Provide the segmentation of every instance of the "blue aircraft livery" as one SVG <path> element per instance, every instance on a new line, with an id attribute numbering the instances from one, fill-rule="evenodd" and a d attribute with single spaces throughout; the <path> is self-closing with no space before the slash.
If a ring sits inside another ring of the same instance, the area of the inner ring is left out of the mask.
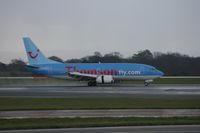
<path id="1" fill-rule="evenodd" d="M 163 76 L 163 72 L 162 72 L 158 70 L 154 67 L 149 65 L 133 63 L 63 63 L 59 62 L 46 58 L 44 54 L 37 47 L 31 40 L 30 38 L 24 36 L 23 40 L 25 47 L 28 59 L 29 62 L 27 66 L 28 70 L 29 70 L 35 74 L 40 75 L 44 75 L 50 77 L 69 79 L 83 80 L 88 81 L 88 86 L 95 86 L 98 84 L 106 84 L 113 83 L 117 81 L 126 80 L 143 80 L 145 85 L 149 85 L 150 82 L 153 82 L 153 79 Z"/>

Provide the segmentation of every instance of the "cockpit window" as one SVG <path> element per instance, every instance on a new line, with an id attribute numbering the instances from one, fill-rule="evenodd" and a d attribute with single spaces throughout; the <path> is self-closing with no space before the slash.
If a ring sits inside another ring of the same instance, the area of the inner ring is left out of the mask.
<path id="1" fill-rule="evenodd" d="M 152 67 L 153 68 L 149 68 L 153 71 L 156 71 L 156 69 Z"/>

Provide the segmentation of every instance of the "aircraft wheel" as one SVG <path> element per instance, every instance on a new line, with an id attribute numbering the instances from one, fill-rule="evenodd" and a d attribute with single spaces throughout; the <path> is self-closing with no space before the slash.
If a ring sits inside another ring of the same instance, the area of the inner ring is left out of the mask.
<path id="1" fill-rule="evenodd" d="M 92 86 L 96 86 L 97 84 L 95 80 L 92 84 L 94 85 Z"/>
<path id="2" fill-rule="evenodd" d="M 150 83 L 148 82 L 144 82 L 145 87 L 146 86 L 149 86 Z"/>
<path id="3" fill-rule="evenodd" d="M 88 82 L 88 86 L 96 86 L 97 84 L 97 83 L 93 81 L 89 81 L 91 82 Z"/>
<path id="4" fill-rule="evenodd" d="M 92 82 L 88 82 L 88 86 L 92 86 Z"/>

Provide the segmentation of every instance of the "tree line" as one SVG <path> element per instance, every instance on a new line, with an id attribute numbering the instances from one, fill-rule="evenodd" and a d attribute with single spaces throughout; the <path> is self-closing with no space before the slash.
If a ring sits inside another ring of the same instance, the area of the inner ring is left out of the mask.
<path id="1" fill-rule="evenodd" d="M 126 58 L 120 53 L 118 52 L 113 52 L 103 55 L 99 52 L 97 51 L 92 55 L 77 59 L 71 59 L 65 60 L 65 61 L 60 58 L 56 56 L 53 56 L 49 57 L 50 59 L 65 63 L 100 63 L 98 62 L 105 63 L 139 63 L 151 65 L 157 68 L 165 73 L 165 75 L 170 76 L 200 76 L 200 57 L 193 57 L 186 55 L 185 55 L 178 53 L 167 53 L 155 52 L 153 53 L 149 50 L 141 50 L 143 51 L 139 51 L 131 56 Z M 29 72 L 28 72 L 25 66 L 25 62 L 21 60 L 15 59 L 8 64 L 5 64 L 0 62 L 0 76 L 30 76 L 33 75 Z"/>

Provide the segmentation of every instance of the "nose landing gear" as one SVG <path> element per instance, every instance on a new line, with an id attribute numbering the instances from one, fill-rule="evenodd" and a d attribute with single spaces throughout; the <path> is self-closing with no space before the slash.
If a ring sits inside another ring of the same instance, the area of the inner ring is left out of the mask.
<path id="1" fill-rule="evenodd" d="M 145 80 L 144 84 L 145 86 L 149 86 L 150 83 L 154 81 L 152 80 Z"/>

